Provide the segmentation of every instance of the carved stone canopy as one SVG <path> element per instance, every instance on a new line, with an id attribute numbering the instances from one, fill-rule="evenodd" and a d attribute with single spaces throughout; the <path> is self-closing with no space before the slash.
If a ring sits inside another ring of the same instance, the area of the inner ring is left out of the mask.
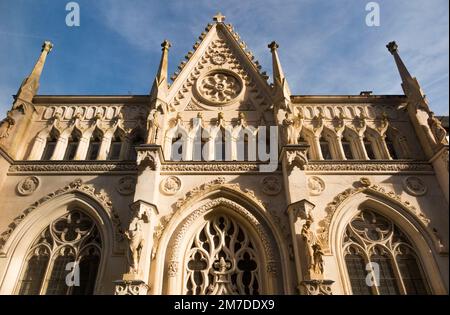
<path id="1" fill-rule="evenodd" d="M 311 213 L 315 206 L 314 204 L 305 199 L 296 202 L 289 205 L 287 210 L 289 214 L 291 211 L 293 214 L 294 222 L 298 218 L 305 220 L 311 218 Z"/>

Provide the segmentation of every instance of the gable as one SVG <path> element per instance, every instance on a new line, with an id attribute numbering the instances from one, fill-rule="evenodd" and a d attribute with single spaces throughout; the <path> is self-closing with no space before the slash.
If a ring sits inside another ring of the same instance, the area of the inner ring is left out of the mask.
<path id="1" fill-rule="evenodd" d="M 221 23 L 215 23 L 207 27 L 208 32 L 200 36 L 201 41 L 197 42 L 194 46 L 195 51 L 188 52 L 187 61 L 183 61 L 179 66 L 180 72 L 175 74 L 173 84 L 169 87 L 168 102 L 170 109 L 177 111 L 202 111 L 206 110 L 219 111 L 254 111 L 263 112 L 269 110 L 272 103 L 271 94 L 271 88 L 268 83 L 266 74 L 260 72 L 260 66 L 251 53 L 245 49 L 245 43 L 239 40 L 239 35 L 233 31 L 232 26 Z"/>

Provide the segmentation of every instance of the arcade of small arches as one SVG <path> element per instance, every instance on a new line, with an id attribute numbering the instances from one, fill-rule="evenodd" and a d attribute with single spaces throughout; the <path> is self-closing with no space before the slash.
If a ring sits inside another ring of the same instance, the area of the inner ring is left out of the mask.
<path id="1" fill-rule="evenodd" d="M 363 119 L 360 127 L 356 128 L 351 124 L 345 125 L 343 119 L 338 127 L 327 127 L 320 116 L 314 118 L 317 126 L 306 127 L 302 118 L 285 119 L 285 123 L 279 130 L 281 142 L 288 144 L 300 144 L 309 146 L 307 154 L 309 160 L 379 160 L 408 159 L 412 158 L 406 137 L 400 134 L 399 130 L 391 126 L 385 117 L 379 127 L 370 127 Z M 248 125 L 244 113 L 239 114 L 238 123 L 234 126 L 226 124 L 223 120 L 223 114 L 219 113 L 217 123 L 207 127 L 203 123 L 201 114 L 192 120 L 191 128 L 187 128 L 179 116 L 172 120 L 171 126 L 165 133 L 161 141 L 166 159 L 175 160 L 203 160 L 212 161 L 216 160 L 247 161 L 266 160 L 266 156 L 260 156 L 257 149 L 260 129 Z M 110 128 L 100 128 L 98 121 L 88 128 L 82 129 L 75 123 L 62 130 L 54 123 L 37 134 L 27 159 L 32 160 L 136 160 L 135 147 L 144 143 L 145 133 L 138 127 L 127 133 L 122 127 L 119 118 Z M 273 127 L 268 126 L 265 131 L 265 152 L 269 152 L 275 144 L 270 140 Z"/>
<path id="2" fill-rule="evenodd" d="M 136 155 L 135 146 L 142 144 L 144 141 L 143 133 L 138 127 L 127 133 L 122 127 L 116 125 L 105 130 L 96 125 L 86 129 L 83 129 L 73 125 L 61 130 L 55 126 L 44 129 L 37 134 L 29 155 L 27 160 L 132 160 L 136 160 Z"/>
<path id="3" fill-rule="evenodd" d="M 366 126 L 360 129 L 346 126 L 339 128 L 330 128 L 323 125 L 319 128 L 311 128 L 304 126 L 299 128 L 281 127 L 281 141 L 290 144 L 299 144 L 309 146 L 308 153 L 308 159 L 313 160 L 378 160 L 411 159 L 411 153 L 406 138 L 400 134 L 397 129 L 389 126 L 387 122 L 384 128 L 374 128 Z M 240 160 L 252 161 L 265 159 L 258 156 L 259 130 L 246 124 L 245 117 L 241 114 L 239 122 L 236 126 L 225 125 L 220 119 L 220 113 L 217 125 L 206 127 L 202 126 L 201 117 L 193 120 L 192 127 L 188 130 L 179 119 L 173 127 L 168 130 L 164 138 L 164 156 L 169 157 L 173 160 Z M 265 152 L 270 151 L 272 144 L 270 137 L 271 129 L 265 127 Z M 202 155 L 198 152 L 207 152 Z"/>

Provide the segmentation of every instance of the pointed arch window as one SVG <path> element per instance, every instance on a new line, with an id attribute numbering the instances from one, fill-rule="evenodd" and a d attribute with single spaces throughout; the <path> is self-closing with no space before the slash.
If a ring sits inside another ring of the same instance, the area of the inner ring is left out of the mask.
<path id="1" fill-rule="evenodd" d="M 48 136 L 44 150 L 42 155 L 41 160 L 50 160 L 54 153 L 59 135 L 59 133 L 54 129 L 52 129 Z"/>
<path id="2" fill-rule="evenodd" d="M 177 135 L 172 138 L 171 153 L 171 160 L 174 161 L 181 161 L 183 158 L 183 146 L 184 144 L 183 139 L 183 135 L 180 133 L 177 134 Z"/>
<path id="3" fill-rule="evenodd" d="M 187 254 L 187 258 L 185 264 L 184 290 L 187 295 L 225 295 L 232 294 L 257 295 L 261 293 L 260 264 L 260 260 L 254 245 L 255 243 L 245 229 L 233 218 L 224 214 L 217 214 L 208 220 L 195 235 Z"/>
<path id="4" fill-rule="evenodd" d="M 68 143 L 66 149 L 64 157 L 64 160 L 73 160 L 75 157 L 81 137 L 81 133 L 76 130 L 74 130 L 71 134 L 68 139 Z"/>
<path id="5" fill-rule="evenodd" d="M 128 159 L 132 161 L 136 161 L 137 160 L 137 156 L 136 147 L 144 143 L 144 140 L 142 136 L 138 133 L 131 137 L 132 139 L 128 154 Z"/>
<path id="6" fill-rule="evenodd" d="M 29 251 L 18 286 L 18 294 L 31 295 L 43 294 L 52 295 L 93 294 L 101 257 L 101 249 L 102 243 L 98 228 L 92 219 L 79 210 L 72 210 L 65 215 L 55 220 L 39 235 Z M 73 268 L 79 268 L 79 282 L 72 278 L 70 274 Z M 72 279 L 74 285 L 68 285 L 65 279 Z"/>
<path id="7" fill-rule="evenodd" d="M 398 159 L 398 156 L 393 142 L 388 135 L 385 139 L 386 146 L 390 157 L 393 159 Z"/>
<path id="8" fill-rule="evenodd" d="M 102 139 L 102 135 L 100 131 L 96 129 L 93 133 L 90 139 L 89 144 L 86 160 L 96 160 L 98 155 Z"/>
<path id="9" fill-rule="evenodd" d="M 366 209 L 359 212 L 348 225 L 344 237 L 344 258 L 351 287 L 353 294 L 381 294 L 385 295 L 402 294 L 428 294 L 429 290 L 417 255 L 412 244 L 403 232 L 389 219 L 371 210 Z M 371 270 L 369 263 L 372 264 L 373 273 L 369 274 Z M 372 281 L 367 282 L 367 278 Z"/>
<path id="10" fill-rule="evenodd" d="M 319 140 L 320 147 L 322 154 L 323 159 L 326 160 L 332 160 L 332 157 L 329 143 L 322 135 Z"/>
<path id="11" fill-rule="evenodd" d="M 354 156 L 352 152 L 351 142 L 346 138 L 344 137 L 341 142 L 342 144 L 343 151 L 346 159 L 349 160 L 355 159 L 354 158 Z"/>
<path id="12" fill-rule="evenodd" d="M 371 160 L 376 158 L 373 148 L 372 142 L 366 137 L 364 137 L 363 140 L 364 147 L 368 157 Z"/>
<path id="13" fill-rule="evenodd" d="M 298 144 L 301 145 L 306 145 L 310 146 L 310 143 L 308 142 L 303 134 L 301 134 L 298 139 Z M 307 155 L 308 159 L 312 160 L 312 156 L 310 148 L 307 151 Z"/>
<path id="14" fill-rule="evenodd" d="M 111 141 L 111 142 L 108 155 L 108 160 L 119 160 L 120 158 L 121 151 L 122 147 L 122 138 L 119 132 L 117 131 L 116 131 Z"/>
<path id="15" fill-rule="evenodd" d="M 225 130 L 221 129 L 217 134 L 214 140 L 214 160 L 217 161 L 225 161 L 226 155 L 226 135 Z"/>

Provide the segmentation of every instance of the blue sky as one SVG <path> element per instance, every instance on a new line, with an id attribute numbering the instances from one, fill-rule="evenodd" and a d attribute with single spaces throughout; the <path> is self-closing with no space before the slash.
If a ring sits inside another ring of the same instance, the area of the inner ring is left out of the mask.
<path id="1" fill-rule="evenodd" d="M 380 27 L 368 27 L 365 22 L 367 1 L 359 0 L 237 0 L 218 1 L 180 0 L 153 1 L 143 0 L 77 0 L 81 10 L 80 27 L 66 27 L 66 0 L 0 0 L 0 118 L 10 108 L 12 99 L 24 77 L 28 75 L 38 56 L 43 40 L 50 39 L 55 47 L 49 56 L 42 76 L 39 94 L 148 94 L 160 59 L 160 43 L 167 38 L 172 42 L 169 58 L 169 69 L 171 74 L 216 12 L 220 11 L 227 17 L 226 22 L 232 24 L 267 72 L 271 73 L 271 57 L 267 44 L 274 39 L 280 44 L 279 54 L 293 94 L 358 94 L 363 90 L 371 90 L 376 94 L 402 94 L 400 79 L 391 56 L 385 47 L 387 41 L 396 40 L 403 59 L 412 74 L 417 77 L 429 99 L 431 108 L 438 114 L 448 115 L 449 83 L 449 0 L 378 0 L 381 10 Z"/>

